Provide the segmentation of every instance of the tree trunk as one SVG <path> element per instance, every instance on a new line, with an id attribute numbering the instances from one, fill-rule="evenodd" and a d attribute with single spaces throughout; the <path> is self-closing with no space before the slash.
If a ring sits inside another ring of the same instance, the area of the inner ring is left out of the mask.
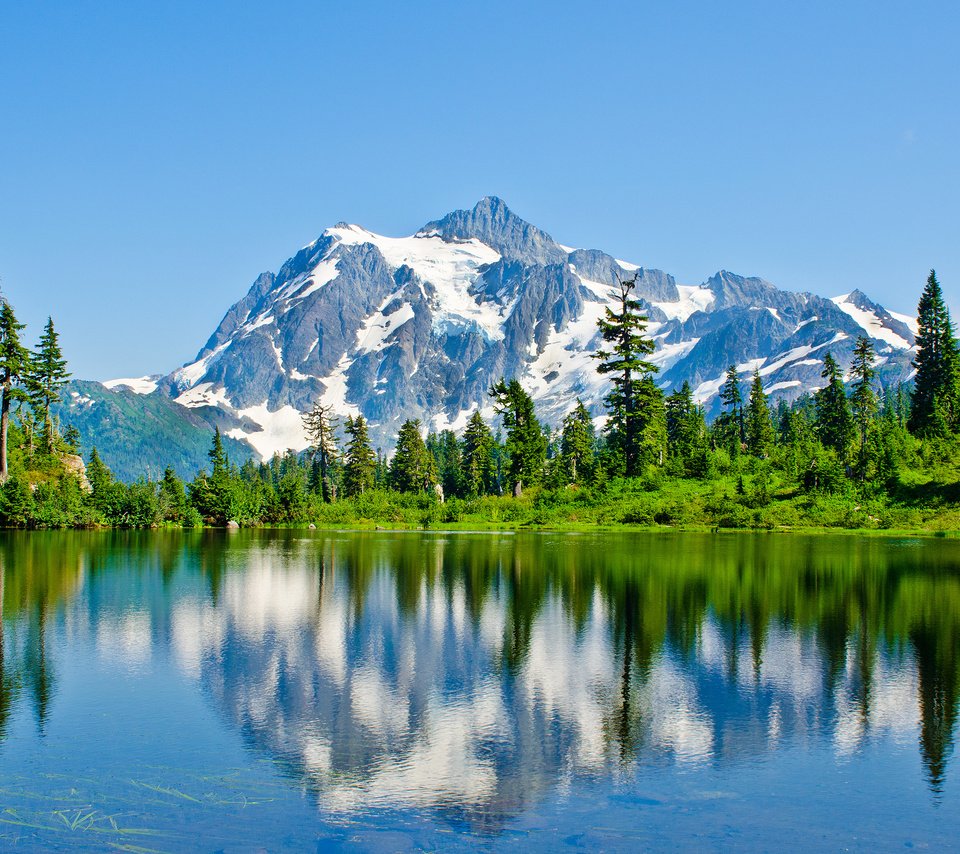
<path id="1" fill-rule="evenodd" d="M 8 444 L 9 422 L 10 398 L 9 388 L 4 387 L 2 391 L 2 402 L 0 402 L 0 485 L 5 484 L 9 477 L 8 468 Z"/>

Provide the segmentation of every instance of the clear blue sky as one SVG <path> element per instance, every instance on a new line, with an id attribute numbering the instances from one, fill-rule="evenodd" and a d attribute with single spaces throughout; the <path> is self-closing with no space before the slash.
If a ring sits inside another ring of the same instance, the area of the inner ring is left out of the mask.
<path id="1" fill-rule="evenodd" d="M 407 234 L 439 215 L 493 193 L 563 243 L 596 247 L 697 284 L 720 268 L 762 276 L 782 287 L 833 295 L 859 287 L 892 309 L 912 312 L 928 269 L 935 265 L 956 313 L 960 288 L 960 61 L 960 13 L 955 3 L 819 2 L 521 3 L 81 3 L 6 3 L 0 13 L 0 283 L 35 337 L 48 311 L 56 318 L 75 376 L 100 379 L 168 371 L 192 357 L 225 312 L 262 270 L 273 269 L 329 225 L 344 219 L 390 235 Z"/>

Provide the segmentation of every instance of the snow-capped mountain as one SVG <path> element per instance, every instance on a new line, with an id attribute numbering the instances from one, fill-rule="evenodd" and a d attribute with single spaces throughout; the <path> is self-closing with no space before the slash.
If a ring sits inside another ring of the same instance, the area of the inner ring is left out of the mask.
<path id="1" fill-rule="evenodd" d="M 491 414 L 487 390 L 499 376 L 517 377 L 534 396 L 541 416 L 555 426 L 580 397 L 599 416 L 608 384 L 596 373 L 597 321 L 611 300 L 618 277 L 635 276 L 657 347 L 652 359 L 660 368 L 658 382 L 668 391 L 689 380 L 697 399 L 712 410 L 728 364 L 736 364 L 745 374 L 759 368 L 770 396 L 791 398 L 820 386 L 823 355 L 829 351 L 847 365 L 856 337 L 866 332 L 875 340 L 882 382 L 905 380 L 910 375 L 915 326 L 911 318 L 890 313 L 858 291 L 834 299 L 779 290 L 768 282 L 721 271 L 700 285 L 679 285 L 671 275 L 618 260 L 598 250 L 568 248 L 511 212 L 501 200 L 491 197 L 428 224 L 410 237 L 387 238 L 355 225 L 337 224 L 288 260 L 277 273 L 263 273 L 227 314 L 194 361 L 164 377 L 117 380 L 107 384 L 139 393 L 166 395 L 190 410 L 214 410 L 232 438 L 247 441 L 261 456 L 306 445 L 299 416 L 319 397 L 343 415 L 363 413 L 370 421 L 374 439 L 387 447 L 403 419 L 418 417 L 433 429 L 461 428 L 477 406 Z"/>

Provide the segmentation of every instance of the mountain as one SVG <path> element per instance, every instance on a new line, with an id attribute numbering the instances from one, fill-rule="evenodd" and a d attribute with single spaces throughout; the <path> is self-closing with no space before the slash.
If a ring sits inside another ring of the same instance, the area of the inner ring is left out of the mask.
<path id="1" fill-rule="evenodd" d="M 115 475 L 125 481 L 132 481 L 143 475 L 157 480 L 169 464 L 183 478 L 190 478 L 209 463 L 207 456 L 215 426 L 228 428 L 236 426 L 236 421 L 225 413 L 196 410 L 181 406 L 169 397 L 158 394 L 144 394 L 148 387 L 142 382 L 132 388 L 123 381 L 111 388 L 94 381 L 74 381 L 65 389 L 64 400 L 55 411 L 62 424 L 75 426 L 79 430 L 84 457 L 94 445 Z M 239 464 L 256 455 L 245 441 L 224 437 L 224 445 L 231 459 Z"/>
<path id="2" fill-rule="evenodd" d="M 221 428 L 262 456 L 305 445 L 299 414 L 320 397 L 343 415 L 364 413 L 375 441 L 387 447 L 404 418 L 420 418 L 433 429 L 460 429 L 477 406 L 492 416 L 487 390 L 499 376 L 518 377 L 534 396 L 543 419 L 556 426 L 579 396 L 599 416 L 607 382 L 596 373 L 597 323 L 619 278 L 634 277 L 658 348 L 651 359 L 660 367 L 658 382 L 668 391 L 687 381 L 712 415 L 727 366 L 735 363 L 744 374 L 759 368 L 771 397 L 792 399 L 821 385 L 822 358 L 827 351 L 848 365 L 856 336 L 866 333 L 876 341 L 881 383 L 904 381 L 911 375 L 915 321 L 887 311 L 858 290 L 831 300 L 813 294 L 783 291 L 763 280 L 721 271 L 699 285 L 682 285 L 667 273 L 619 260 L 599 250 L 569 248 L 513 213 L 499 198 L 487 197 L 470 210 L 454 211 L 405 238 L 383 237 L 354 224 L 338 223 L 286 261 L 277 273 L 263 272 L 227 314 L 193 361 L 165 376 L 112 382 L 115 391 L 165 399 Z"/>

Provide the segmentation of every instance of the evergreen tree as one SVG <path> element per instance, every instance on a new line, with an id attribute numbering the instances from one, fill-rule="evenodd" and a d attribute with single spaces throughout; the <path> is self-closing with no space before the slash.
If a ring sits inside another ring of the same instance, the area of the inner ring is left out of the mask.
<path id="1" fill-rule="evenodd" d="M 452 430 L 443 430 L 439 434 L 431 433 L 427 440 L 427 447 L 433 458 L 437 470 L 439 482 L 445 497 L 460 496 L 463 491 L 461 448 Z"/>
<path id="2" fill-rule="evenodd" d="M 861 457 L 866 449 L 868 428 L 878 409 L 878 400 L 872 384 L 876 372 L 874 367 L 875 353 L 871 340 L 865 336 L 859 336 L 855 346 L 851 368 L 851 376 L 854 380 L 853 389 L 850 399 L 853 416 L 858 432 Z"/>
<path id="3" fill-rule="evenodd" d="M 918 306 L 918 334 L 916 338 L 917 354 L 913 362 L 916 372 L 911 402 L 911 411 L 908 426 L 911 432 L 921 437 L 941 435 L 960 426 L 960 376 L 960 358 L 950 316 L 935 271 L 931 270 Z"/>
<path id="4" fill-rule="evenodd" d="M 373 487 L 377 459 L 369 440 L 366 418 L 359 414 L 356 419 L 348 417 L 345 424 L 345 431 L 349 438 L 346 451 L 343 475 L 344 492 L 348 496 L 360 495 Z"/>
<path id="5" fill-rule="evenodd" d="M 335 491 L 330 473 L 338 454 L 338 449 L 335 432 L 337 425 L 332 406 L 324 405 L 318 399 L 311 410 L 301 416 L 313 456 L 319 468 L 320 493 L 325 504 L 335 499 Z"/>
<path id="6" fill-rule="evenodd" d="M 578 398 L 576 408 L 565 417 L 563 422 L 560 445 L 560 451 L 571 483 L 579 483 L 590 477 L 593 468 L 595 436 L 593 421 L 582 401 Z"/>
<path id="7" fill-rule="evenodd" d="M 21 344 L 19 334 L 25 327 L 17 321 L 13 310 L 9 303 L 4 300 L 0 303 L 0 485 L 5 484 L 9 476 L 8 467 L 8 448 L 10 409 L 14 399 L 22 399 L 23 392 L 20 386 L 28 370 L 30 355 L 27 349 Z"/>
<path id="8" fill-rule="evenodd" d="M 43 442 L 48 453 L 53 453 L 56 431 L 51 418 L 51 406 L 61 400 L 60 392 L 69 379 L 71 374 L 65 369 L 67 364 L 62 355 L 58 334 L 55 330 L 53 320 L 49 317 L 35 352 L 29 362 L 26 378 L 26 384 L 31 403 L 38 417 L 42 417 L 42 432 Z"/>
<path id="9" fill-rule="evenodd" d="M 746 419 L 746 440 L 749 453 L 754 456 L 763 458 L 769 456 L 773 443 L 773 429 L 766 395 L 763 389 L 762 378 L 756 369 L 752 383 Z"/>
<path id="10" fill-rule="evenodd" d="M 692 454 L 698 438 L 696 419 L 694 415 L 697 408 L 694 403 L 691 388 L 686 380 L 680 389 L 665 398 L 665 410 L 668 452 L 670 457 L 685 462 Z"/>
<path id="11" fill-rule="evenodd" d="M 468 421 L 462 441 L 461 462 L 465 491 L 467 495 L 478 496 L 490 493 L 494 490 L 495 476 L 493 454 L 494 439 L 490 429 L 484 421 L 478 409 L 473 414 Z"/>
<path id="12" fill-rule="evenodd" d="M 838 364 L 829 351 L 824 357 L 824 368 L 820 375 L 828 381 L 825 387 L 815 393 L 817 433 L 824 447 L 833 449 L 841 461 L 846 461 L 854 438 L 855 428 L 844 387 L 842 374 Z"/>
<path id="13" fill-rule="evenodd" d="M 745 416 L 738 372 L 735 365 L 730 365 L 727 370 L 725 381 L 720 390 L 719 396 L 723 411 L 717 420 L 716 431 L 718 438 L 718 443 L 727 449 L 732 457 L 737 457 L 746 438 Z"/>
<path id="14" fill-rule="evenodd" d="M 597 369 L 601 375 L 611 375 L 613 388 L 605 399 L 609 414 L 606 429 L 610 442 L 622 458 L 624 472 L 628 477 L 639 474 L 643 466 L 658 449 L 650 445 L 651 429 L 656 427 L 656 413 L 663 408 L 662 393 L 651 383 L 656 395 L 643 382 L 660 369 L 642 358 L 654 352 L 655 343 L 644 334 L 648 319 L 641 311 L 640 302 L 631 295 L 637 281 L 635 277 L 621 282 L 617 310 L 607 307 L 598 325 L 603 341 L 613 346 L 610 350 L 602 349 L 593 354 L 600 362 Z"/>
<path id="15" fill-rule="evenodd" d="M 418 419 L 405 421 L 398 434 L 396 449 L 390 467 L 390 482 L 392 487 L 400 492 L 431 492 L 437 483 L 437 477 L 435 464 L 427 449 L 421 434 L 421 423 Z"/>
<path id="16" fill-rule="evenodd" d="M 167 466 L 160 484 L 160 508 L 162 517 L 165 521 L 176 522 L 182 522 L 185 516 L 187 504 L 183 481 L 178 477 L 172 467 Z"/>
<path id="17" fill-rule="evenodd" d="M 95 446 L 91 450 L 88 464 L 86 468 L 86 474 L 93 492 L 96 493 L 113 480 L 113 476 L 109 469 L 103 462 Z"/>
<path id="18" fill-rule="evenodd" d="M 535 413 L 533 401 L 515 378 L 508 384 L 502 379 L 491 387 L 489 394 L 493 398 L 495 411 L 502 416 L 504 428 L 507 432 L 506 450 L 509 458 L 509 477 L 514 496 L 521 495 L 524 484 L 532 485 L 539 482 L 542 476 L 546 459 L 547 441 Z"/>

